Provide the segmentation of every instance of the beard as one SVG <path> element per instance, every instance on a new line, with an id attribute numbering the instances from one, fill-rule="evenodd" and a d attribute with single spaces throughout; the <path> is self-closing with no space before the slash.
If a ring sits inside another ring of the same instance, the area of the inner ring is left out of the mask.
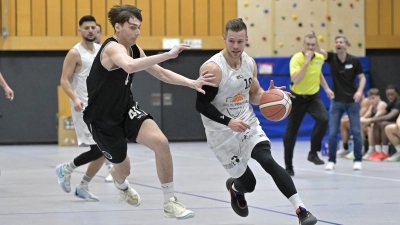
<path id="1" fill-rule="evenodd" d="M 84 37 L 85 40 L 89 42 L 95 42 L 93 41 L 97 38 L 94 37 L 92 38 L 87 37 Z"/>

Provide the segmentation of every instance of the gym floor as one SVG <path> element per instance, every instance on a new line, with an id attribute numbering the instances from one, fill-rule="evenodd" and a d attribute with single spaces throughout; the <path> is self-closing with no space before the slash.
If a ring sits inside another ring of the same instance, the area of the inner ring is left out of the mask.
<path id="1" fill-rule="evenodd" d="M 76 169 L 72 175 L 71 184 L 73 190 L 68 194 L 63 192 L 57 181 L 55 168 L 58 164 L 70 161 L 88 148 L 64 147 L 53 145 L 22 145 L 0 146 L 0 225 L 48 225 L 52 224 L 63 225 L 107 225 L 111 224 L 150 225 L 162 224 L 219 225 L 287 225 L 298 224 L 298 220 L 290 203 L 279 191 L 270 176 L 252 159 L 249 164 L 257 179 L 256 191 L 246 195 L 249 207 L 249 216 L 245 218 L 237 216 L 231 208 L 229 195 L 225 187 L 225 182 L 229 175 L 222 167 L 204 142 L 179 142 L 170 144 L 174 162 L 174 180 L 176 195 L 184 205 L 195 213 L 195 218 L 180 221 L 163 217 L 163 198 L 158 179 L 156 175 L 154 153 L 141 145 L 129 143 L 128 150 L 132 164 L 131 174 L 128 178 L 133 188 L 140 194 L 142 201 L 140 206 L 136 208 L 124 202 L 118 203 L 119 196 L 114 184 L 104 182 L 107 171 L 104 166 L 89 184 L 90 191 L 100 198 L 100 202 L 87 202 L 74 196 L 74 187 L 81 179 L 86 169 L 86 165 Z M 307 207 L 318 219 L 318 224 L 380 225 L 389 224 L 400 224 L 400 194 L 400 163 L 378 162 L 363 161 L 363 171 L 352 171 L 352 161 L 342 158 L 338 159 L 335 172 L 324 172 L 324 166 L 316 166 L 306 160 L 309 147 L 309 141 L 299 141 L 296 145 L 294 160 L 295 174 L 293 179 L 301 198 Z M 283 166 L 283 143 L 278 141 L 272 141 L 272 153 L 277 162 Z M 322 157 L 326 163 L 328 157 Z"/>

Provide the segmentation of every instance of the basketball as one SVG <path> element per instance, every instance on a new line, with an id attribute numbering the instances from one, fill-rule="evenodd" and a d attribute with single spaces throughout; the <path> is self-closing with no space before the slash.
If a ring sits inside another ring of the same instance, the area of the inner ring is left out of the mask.
<path id="1" fill-rule="evenodd" d="M 261 95 L 260 103 L 259 107 L 262 114 L 266 119 L 273 121 L 279 121 L 285 119 L 289 114 L 291 110 L 292 104 L 290 97 L 283 91 L 279 89 L 272 89 L 264 92 L 262 96 Z"/>

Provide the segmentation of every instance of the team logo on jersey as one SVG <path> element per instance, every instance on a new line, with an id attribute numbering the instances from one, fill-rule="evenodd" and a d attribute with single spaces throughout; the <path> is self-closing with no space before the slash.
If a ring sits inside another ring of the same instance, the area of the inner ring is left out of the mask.
<path id="1" fill-rule="evenodd" d="M 104 151 L 102 151 L 103 154 L 106 158 L 111 160 L 112 158 L 112 157 L 108 152 Z"/>
<path id="2" fill-rule="evenodd" d="M 240 163 L 240 158 L 237 156 L 235 155 L 231 157 L 231 162 L 227 164 L 225 164 L 222 166 L 226 169 L 231 169 L 236 166 L 236 165 Z"/>
<path id="3" fill-rule="evenodd" d="M 226 99 L 226 103 L 224 103 L 224 107 L 226 108 L 229 115 L 233 118 L 237 118 L 243 112 L 245 108 L 245 103 L 246 105 L 247 101 L 245 101 L 245 97 L 240 92 L 233 97 L 229 97 Z"/>
<path id="4" fill-rule="evenodd" d="M 240 75 L 237 76 L 237 79 L 243 79 L 244 77 L 244 76 L 240 74 Z"/>

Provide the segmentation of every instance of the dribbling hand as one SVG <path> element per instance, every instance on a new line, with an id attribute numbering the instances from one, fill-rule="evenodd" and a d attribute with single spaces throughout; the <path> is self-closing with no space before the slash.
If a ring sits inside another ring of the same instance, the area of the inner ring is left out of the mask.
<path id="1" fill-rule="evenodd" d="M 270 81 L 270 85 L 268 89 L 268 90 L 275 89 L 279 89 L 283 91 L 290 97 L 291 97 L 291 93 L 283 90 L 287 89 L 286 88 L 286 86 L 275 87 L 274 85 L 274 81 L 272 80 Z"/>

